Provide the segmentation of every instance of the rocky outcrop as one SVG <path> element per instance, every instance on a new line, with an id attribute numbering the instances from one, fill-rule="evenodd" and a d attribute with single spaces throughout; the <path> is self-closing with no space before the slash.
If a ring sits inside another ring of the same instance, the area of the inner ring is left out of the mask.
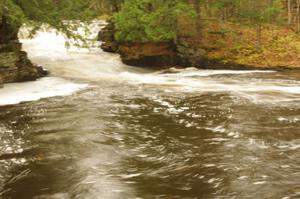
<path id="1" fill-rule="evenodd" d="M 0 89 L 2 85 L 3 87 L 3 83 L 7 83 L 36 80 L 38 78 L 47 75 L 47 71 L 40 66 L 35 65 L 29 60 L 26 52 L 22 51 L 22 44 L 18 42 L 17 34 L 17 30 L 14 28 L 9 26 L 7 23 L 5 25 L 5 20 L 2 19 L 2 24 L 0 24 Z"/>
<path id="2" fill-rule="evenodd" d="M 107 25 L 99 32 L 98 36 L 98 40 L 101 41 L 102 41 L 101 46 L 102 49 L 106 52 L 110 52 L 117 53 L 118 51 L 118 43 L 116 42 L 114 37 L 115 27 L 112 21 L 109 21 Z"/>
<path id="3" fill-rule="evenodd" d="M 100 47 L 106 52 L 119 53 L 123 62 L 123 63 L 134 66 L 149 67 L 153 67 L 170 66 L 178 64 L 178 59 L 176 50 L 176 46 L 172 43 L 166 42 L 158 42 L 136 43 L 119 43 L 115 40 L 114 36 L 115 30 L 114 25 L 112 21 L 110 21 L 107 26 L 100 31 L 98 35 L 98 40 L 102 42 Z"/>
<path id="4" fill-rule="evenodd" d="M 106 52 L 119 53 L 123 62 L 123 63 L 134 66 L 148 67 L 152 67 L 169 66 L 177 64 L 178 61 L 175 47 L 172 43 L 164 42 L 158 42 L 136 43 L 119 43 L 115 40 L 114 35 L 115 31 L 115 27 L 112 21 L 109 21 L 107 26 L 100 31 L 98 36 L 98 40 L 102 42 L 101 45 L 102 50 Z"/>
<path id="5" fill-rule="evenodd" d="M 113 22 L 109 21 L 108 25 L 99 32 L 98 39 L 102 42 L 101 47 L 102 49 L 107 52 L 119 53 L 123 62 L 128 65 L 146 67 L 158 67 L 179 65 L 188 67 L 190 66 L 197 67 L 201 63 L 203 63 L 206 58 L 206 51 L 202 49 L 196 48 L 192 48 L 193 43 L 185 33 L 183 39 L 179 39 L 175 42 L 158 42 L 136 43 L 118 43 L 114 38 L 115 28 Z"/>
<path id="6" fill-rule="evenodd" d="M 126 64 L 136 66 L 149 67 L 153 67 L 172 66 L 177 64 L 178 63 L 178 59 L 175 46 L 171 43 L 159 42 L 150 42 L 148 43 L 137 43 L 121 44 L 120 43 L 118 52 L 120 53 L 122 61 Z"/>
<path id="7" fill-rule="evenodd" d="M 146 67 L 166 67 L 170 66 L 193 67 L 204 69 L 231 69 L 235 70 L 254 69 L 256 67 L 227 62 L 220 59 L 212 59 L 207 56 L 207 52 L 204 48 L 199 48 L 199 44 L 197 39 L 192 34 L 191 36 L 189 31 L 182 28 L 177 41 L 173 42 L 159 42 L 137 43 L 118 43 L 114 38 L 115 29 L 113 23 L 109 22 L 105 28 L 100 31 L 98 39 L 102 42 L 101 48 L 107 52 L 119 53 L 123 62 L 126 64 L 133 66 Z M 269 67 L 259 69 L 270 69 Z"/>
<path id="8" fill-rule="evenodd" d="M 189 67 L 199 67 L 199 65 L 204 63 L 203 62 L 207 59 L 207 53 L 205 49 L 201 48 L 199 48 L 199 43 L 200 43 L 198 38 L 201 33 L 199 29 L 199 24 L 193 20 L 191 20 L 187 17 L 181 16 L 182 17 L 178 18 L 178 22 L 177 27 L 178 25 L 177 39 L 175 42 L 177 54 L 179 62 L 178 64 L 182 66 Z"/>
<path id="9" fill-rule="evenodd" d="M 21 50 L 21 44 L 17 42 L 10 42 L 9 44 L 5 45 L 3 45 L 1 50 L 0 51 L 0 79 L 2 79 L 2 83 L 8 83 L 26 81 L 30 81 L 35 80 L 40 77 L 47 75 L 47 71 L 45 70 L 40 66 L 34 65 L 28 58 L 27 53 Z"/>
<path id="10" fill-rule="evenodd" d="M 179 65 L 190 67 L 198 67 L 201 62 L 202 64 L 205 59 L 206 61 L 206 54 L 207 54 L 205 50 L 200 48 L 194 47 L 193 48 L 193 44 L 189 43 L 187 39 L 178 39 L 178 41 L 176 43 L 176 49 L 179 62 Z"/>

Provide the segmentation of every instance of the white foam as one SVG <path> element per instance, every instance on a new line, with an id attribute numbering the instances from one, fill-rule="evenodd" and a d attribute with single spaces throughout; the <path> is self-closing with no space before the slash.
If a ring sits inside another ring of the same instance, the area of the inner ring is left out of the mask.
<path id="1" fill-rule="evenodd" d="M 21 38 L 21 42 L 32 50 L 37 51 L 34 53 L 39 53 L 40 50 L 41 55 L 43 55 L 43 51 L 47 51 L 47 53 L 51 53 L 58 56 L 62 53 L 66 55 L 67 52 L 82 52 L 99 51 L 99 42 L 96 40 L 99 30 L 105 26 L 106 22 L 102 21 L 93 21 L 92 23 L 88 24 L 81 23 L 77 23 L 77 27 L 78 29 L 74 31 L 74 33 L 81 36 L 87 40 L 84 42 L 77 40 L 69 38 L 64 34 L 55 29 L 50 27 L 47 25 L 42 25 L 40 29 L 34 36 L 34 38 L 29 38 L 30 27 L 22 26 L 19 32 L 19 38 Z M 68 48 L 66 45 L 68 42 Z"/>
<path id="2" fill-rule="evenodd" d="M 201 70 L 197 68 L 194 68 L 190 67 L 192 68 L 180 69 L 172 68 L 165 71 L 168 72 L 172 72 L 168 74 L 164 74 L 164 76 L 171 77 L 169 76 L 175 77 L 173 76 L 184 77 L 203 77 L 215 75 L 238 75 L 254 73 L 273 73 L 276 71 L 257 70 Z"/>
<path id="3" fill-rule="evenodd" d="M 75 92 L 87 87 L 87 84 L 79 84 L 68 81 L 60 78 L 52 77 L 46 77 L 48 78 L 43 78 L 36 81 L 22 83 L 18 83 L 4 84 L 4 88 L 0 89 L 0 106 L 8 105 L 17 104 L 22 102 L 35 101 L 45 98 L 59 96 L 64 96 L 73 94 Z"/>

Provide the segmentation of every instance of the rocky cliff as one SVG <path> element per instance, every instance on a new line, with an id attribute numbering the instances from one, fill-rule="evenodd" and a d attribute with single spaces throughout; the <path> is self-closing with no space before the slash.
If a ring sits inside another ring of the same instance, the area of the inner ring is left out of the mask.
<path id="1" fill-rule="evenodd" d="M 114 39 L 114 35 L 115 31 L 114 25 L 111 20 L 106 27 L 100 31 L 98 38 L 102 43 L 101 47 L 104 51 L 108 52 L 119 53 L 123 62 L 123 63 L 134 66 L 147 67 L 153 67 L 170 66 L 178 64 L 178 58 L 176 50 L 176 46 L 171 42 L 162 42 L 132 43 L 119 43 Z"/>
<path id="2" fill-rule="evenodd" d="M 35 80 L 40 77 L 47 75 L 47 71 L 46 71 L 40 66 L 35 65 L 29 60 L 26 52 L 22 51 L 22 44 L 18 42 L 16 31 L 7 24 L 0 24 L 0 87 L 2 87 L 4 83 L 8 83 Z"/>
<path id="3" fill-rule="evenodd" d="M 13 42 L 9 42 L 11 43 L 5 45 L 0 51 L 0 84 L 7 83 L 26 81 L 30 81 L 35 80 L 40 77 L 47 75 L 47 71 L 46 71 L 40 66 L 34 65 L 28 58 L 27 53 L 21 50 L 21 44 L 17 42 L 15 43 Z"/>

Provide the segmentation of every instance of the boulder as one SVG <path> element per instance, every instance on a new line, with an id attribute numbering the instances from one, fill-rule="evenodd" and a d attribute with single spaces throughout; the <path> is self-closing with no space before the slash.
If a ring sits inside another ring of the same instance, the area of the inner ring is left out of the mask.
<path id="1" fill-rule="evenodd" d="M 24 81 L 35 80 L 40 77 L 47 75 L 47 71 L 45 71 L 39 66 L 35 65 L 29 60 L 26 52 L 22 51 L 22 44 L 18 40 L 18 28 L 10 25 L 7 20 L 2 19 L 1 26 L 6 28 L 0 29 L 0 87 L 5 83 L 19 82 Z"/>
<path id="2" fill-rule="evenodd" d="M 25 81 L 33 81 L 37 79 L 46 75 L 47 75 L 47 71 L 42 69 L 42 67 L 40 66 L 35 65 L 29 60 L 26 52 L 22 51 L 21 50 L 18 54 L 18 59 L 15 64 L 16 64 L 17 69 L 18 67 L 17 77 L 16 81 L 20 82 Z"/>
<path id="3" fill-rule="evenodd" d="M 9 43 L 11 44 L 5 46 L 5 48 L 2 48 L 0 52 L 0 79 L 1 77 L 3 83 L 8 83 L 26 81 L 31 81 L 44 76 L 47 75 L 47 71 L 43 70 L 40 66 L 35 65 L 29 60 L 26 52 L 20 50 L 21 48 L 21 44 L 17 43 Z"/>
<path id="4" fill-rule="evenodd" d="M 134 43 L 120 44 L 119 47 L 119 52 L 121 56 L 122 61 L 126 64 L 134 66 L 149 67 L 155 67 L 172 66 L 177 64 L 178 60 L 176 51 L 175 47 L 172 43 L 164 42 L 150 42 L 146 43 Z"/>

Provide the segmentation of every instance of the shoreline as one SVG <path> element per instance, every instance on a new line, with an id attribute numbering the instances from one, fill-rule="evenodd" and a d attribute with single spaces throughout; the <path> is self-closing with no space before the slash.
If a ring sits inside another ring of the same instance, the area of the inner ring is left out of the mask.
<path id="1" fill-rule="evenodd" d="M 300 65 L 299 67 L 287 66 L 259 66 L 242 64 L 231 62 L 223 63 L 227 61 L 226 60 L 216 59 L 208 59 L 210 58 L 202 59 L 201 61 L 198 65 L 190 66 L 178 63 L 162 65 L 155 65 L 157 64 L 151 65 L 143 64 L 143 56 L 141 59 L 125 60 L 121 53 L 117 51 L 116 52 L 108 51 L 102 48 L 105 52 L 116 54 L 120 55 L 121 57 L 122 62 L 127 65 L 134 67 L 142 68 L 155 69 L 165 69 L 174 67 L 177 68 L 189 68 L 193 67 L 198 69 L 213 70 L 256 70 L 277 71 L 300 71 Z M 154 55 L 153 59 L 158 59 Z M 146 57 L 146 59 L 151 59 L 151 57 Z M 174 58 L 178 60 L 178 57 Z"/>
<path id="2" fill-rule="evenodd" d="M 32 63 L 28 56 L 26 52 L 21 49 L 22 44 L 17 41 L 11 41 L 6 45 L 0 49 L 0 89 L 7 83 L 12 83 L 32 81 L 36 80 L 39 78 L 44 77 L 48 75 L 48 71 L 41 66 Z"/>
<path id="3" fill-rule="evenodd" d="M 207 31 L 202 34 L 206 36 L 207 41 L 202 41 L 200 45 L 204 45 L 200 47 L 197 43 L 197 38 L 187 38 L 179 39 L 175 42 L 150 42 L 140 43 L 142 42 L 121 43 L 114 40 L 115 28 L 112 21 L 108 21 L 107 25 L 99 33 L 98 40 L 102 42 L 101 47 L 103 51 L 111 53 L 116 53 L 120 55 L 123 63 L 134 67 L 153 68 L 169 68 L 175 66 L 181 68 L 193 67 L 201 69 L 222 70 L 270 70 L 279 71 L 300 70 L 300 61 L 298 66 L 296 61 L 287 60 L 287 63 L 293 63 L 293 65 L 284 65 L 280 64 L 276 65 L 277 62 L 282 64 L 282 59 L 271 59 L 277 56 L 273 51 L 269 57 L 265 58 L 263 52 L 256 51 L 254 47 L 252 46 L 247 49 L 243 46 L 238 50 L 234 49 L 235 47 L 225 44 L 218 46 L 212 41 L 219 35 L 212 35 Z M 249 55 L 239 55 L 248 50 Z M 264 61 L 272 63 L 269 67 Z M 229 35 L 227 39 L 232 40 L 233 38 Z M 272 50 L 272 46 L 268 46 L 268 50 Z M 228 51 L 230 55 L 223 54 Z M 256 57 L 260 57 L 256 59 L 251 57 L 251 56 Z M 248 28 L 247 33 L 250 34 Z M 234 25 L 230 24 L 231 26 L 235 27 Z M 234 54 L 233 51 L 237 51 Z"/>

